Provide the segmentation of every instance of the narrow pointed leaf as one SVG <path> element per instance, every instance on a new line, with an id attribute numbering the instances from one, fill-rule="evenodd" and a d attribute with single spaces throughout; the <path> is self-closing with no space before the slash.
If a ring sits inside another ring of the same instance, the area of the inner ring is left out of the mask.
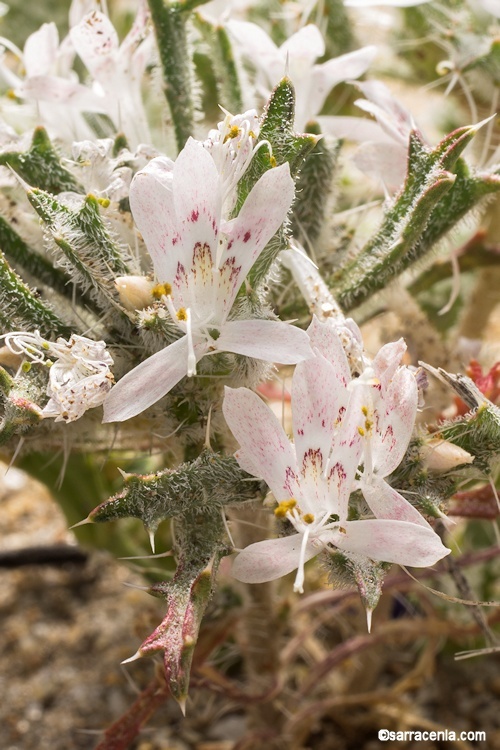
<path id="1" fill-rule="evenodd" d="M 207 450 L 191 463 L 182 464 L 176 470 L 165 470 L 149 475 L 129 475 L 122 490 L 90 512 L 89 520 L 98 523 L 129 517 L 139 518 L 148 530 L 156 531 L 160 522 L 167 518 L 181 516 L 194 507 L 201 513 L 221 508 L 226 505 L 235 505 L 246 500 L 254 499 L 260 490 L 261 484 L 258 480 L 250 481 L 232 457 L 224 457 Z"/>
<path id="2" fill-rule="evenodd" d="M 360 304 L 427 253 L 455 224 L 485 196 L 500 190 L 500 178 L 495 174 L 472 174 L 460 155 L 477 132 L 477 126 L 458 129 L 444 138 L 434 149 L 429 149 L 423 142 L 417 131 L 413 131 L 410 137 L 407 177 L 402 189 L 392 206 L 387 210 L 379 232 L 363 248 L 353 261 L 344 267 L 332 280 L 334 294 L 344 309 L 348 310 Z"/>
<path id="3" fill-rule="evenodd" d="M 31 145 L 28 151 L 23 153 L 15 152 L 4 152 L 0 154 L 0 165 L 9 166 L 31 185 L 55 194 L 65 191 L 83 192 L 83 190 L 69 171 L 62 166 L 60 158 L 43 127 L 39 127 L 35 129 Z"/>
<path id="4" fill-rule="evenodd" d="M 0 331 L 4 333 L 17 330 L 39 330 L 43 336 L 51 338 L 55 336 L 66 336 L 71 335 L 71 329 L 56 313 L 33 292 L 29 288 L 13 270 L 0 249 Z"/>

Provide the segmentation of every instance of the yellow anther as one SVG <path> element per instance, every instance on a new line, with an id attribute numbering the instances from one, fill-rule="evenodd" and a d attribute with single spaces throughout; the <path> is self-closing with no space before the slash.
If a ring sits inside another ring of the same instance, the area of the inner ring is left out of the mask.
<path id="1" fill-rule="evenodd" d="M 275 157 L 273 156 L 275 155 L 270 155 L 269 159 L 270 161 L 271 167 L 273 167 L 273 168 L 277 166 L 277 162 Z"/>
<path id="2" fill-rule="evenodd" d="M 278 505 L 274 512 L 275 516 L 278 518 L 285 518 L 287 513 L 297 506 L 297 501 L 293 498 L 288 499 L 290 500 L 281 501 Z"/>
<path id="3" fill-rule="evenodd" d="M 360 426 L 359 425 L 357 429 L 359 434 L 359 435 L 363 437 L 365 436 L 365 430 Z"/>
<path id="4" fill-rule="evenodd" d="M 365 417 L 368 416 L 368 407 L 366 406 L 362 406 L 361 409 L 362 412 Z"/>
<path id="5" fill-rule="evenodd" d="M 15 100 L 17 100 L 17 97 L 13 89 L 8 89 L 6 92 L 6 96 L 10 99 Z"/>
<path id="6" fill-rule="evenodd" d="M 311 524 L 314 522 L 315 518 L 313 514 L 309 513 L 308 513 L 302 516 L 302 518 L 303 522 L 307 524 Z"/>
<path id="7" fill-rule="evenodd" d="M 153 287 L 151 293 L 154 299 L 160 300 L 163 296 L 167 296 L 171 295 L 172 289 L 170 284 L 165 283 L 163 284 L 159 284 Z"/>
<path id="8" fill-rule="evenodd" d="M 41 346 L 41 348 L 45 350 L 49 350 L 50 348 L 50 346 L 48 342 L 43 342 Z"/>
<path id="9" fill-rule="evenodd" d="M 104 198 L 100 197 L 102 198 L 97 198 L 97 200 L 98 204 L 105 208 L 109 207 L 110 203 L 110 201 L 108 198 Z"/>
<path id="10" fill-rule="evenodd" d="M 187 312 L 185 308 L 179 308 L 179 309 L 176 314 L 177 319 L 180 321 L 187 321 Z"/>
<path id="11" fill-rule="evenodd" d="M 228 132 L 224 138 L 223 143 L 226 143 L 228 139 L 233 139 L 238 137 L 240 133 L 241 132 L 239 127 L 235 125 L 234 125 L 232 126 L 231 126 Z"/>
<path id="12" fill-rule="evenodd" d="M 373 421 L 366 419 L 365 422 L 365 430 L 369 432 L 373 426 Z"/>
<path id="13" fill-rule="evenodd" d="M 30 371 L 32 366 L 30 362 L 26 361 L 24 361 L 21 367 L 22 371 L 26 373 Z"/>
<path id="14" fill-rule="evenodd" d="M 257 138 L 256 133 L 255 135 L 254 131 L 250 130 L 248 134 L 249 137 L 255 139 Z"/>

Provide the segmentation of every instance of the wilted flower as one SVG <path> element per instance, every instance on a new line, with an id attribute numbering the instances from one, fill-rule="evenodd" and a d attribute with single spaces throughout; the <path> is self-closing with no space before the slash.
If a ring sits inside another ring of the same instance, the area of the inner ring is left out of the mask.
<path id="1" fill-rule="evenodd" d="M 61 337 L 55 342 L 47 341 L 37 331 L 33 333 L 14 332 L 4 335 L 5 343 L 11 352 L 23 358 L 26 363 L 41 364 L 49 367 L 49 380 L 46 392 L 49 397 L 49 401 L 42 410 L 42 417 L 53 418 L 57 421 L 71 422 L 80 418 L 87 410 L 101 405 L 113 383 L 113 376 L 110 370 L 113 360 L 107 349 L 104 341 L 95 341 L 82 336 L 72 335 L 68 342 Z"/>

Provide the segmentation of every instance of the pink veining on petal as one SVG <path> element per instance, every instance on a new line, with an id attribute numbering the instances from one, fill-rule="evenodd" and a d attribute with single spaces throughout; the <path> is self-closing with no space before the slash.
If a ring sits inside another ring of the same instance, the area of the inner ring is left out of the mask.
<path id="1" fill-rule="evenodd" d="M 296 479 L 297 475 L 295 455 L 292 447 L 277 418 L 256 394 L 245 388 L 233 389 L 226 387 L 223 410 L 226 421 L 241 447 L 237 457 L 243 468 L 249 465 L 254 468 L 258 468 L 256 475 L 266 481 L 278 501 L 294 497 L 299 491 L 299 485 Z"/>

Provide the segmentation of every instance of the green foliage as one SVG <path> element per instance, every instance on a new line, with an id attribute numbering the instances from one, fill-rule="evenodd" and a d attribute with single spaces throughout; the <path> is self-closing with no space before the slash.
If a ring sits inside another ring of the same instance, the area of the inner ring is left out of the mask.
<path id="1" fill-rule="evenodd" d="M 232 46 L 227 32 L 223 26 L 212 24 L 197 14 L 195 18 L 195 23 L 201 34 L 204 42 L 207 46 L 209 54 L 203 56 L 203 68 L 210 64 L 215 74 L 216 90 L 215 94 L 218 104 L 232 113 L 242 112 L 243 104 L 241 86 Z"/>
<path id="2" fill-rule="evenodd" d="M 191 511 L 202 515 L 218 511 L 227 505 L 235 505 L 244 501 L 254 499 L 260 488 L 260 484 L 257 480 L 249 481 L 246 474 L 240 469 L 234 458 L 219 455 L 206 449 L 195 461 L 183 464 L 174 470 L 167 469 L 151 475 L 126 475 L 124 489 L 94 509 L 88 516 L 88 522 L 99 523 L 129 517 L 139 518 L 149 533 L 154 535 L 159 525 L 163 520 L 183 515 Z"/>
<path id="3" fill-rule="evenodd" d="M 489 475 L 493 468 L 497 464 L 500 453 L 500 409 L 485 397 L 468 377 L 461 375 L 450 375 L 440 368 L 439 373 L 467 405 L 471 408 L 471 412 L 463 418 L 454 421 L 440 428 L 440 436 L 467 451 L 475 457 L 473 466 Z"/>
<path id="4" fill-rule="evenodd" d="M 181 150 L 189 136 L 193 135 L 195 110 L 194 103 L 194 81 L 192 55 L 188 39 L 188 30 L 189 12 L 209 0 L 147 0 L 150 10 L 158 45 L 164 82 L 164 91 L 171 113 L 178 150 Z"/>
<path id="5" fill-rule="evenodd" d="M 296 187 L 296 199 L 292 209 L 291 227 L 293 236 L 307 248 L 310 242 L 313 246 L 325 222 L 328 203 L 334 183 L 336 171 L 341 145 L 340 141 L 325 137 L 320 139 L 306 158 L 297 180 Z M 309 133 L 319 135 L 313 127 L 308 125 L 307 129 Z"/>
<path id="6" fill-rule="evenodd" d="M 7 333 L 11 331 L 20 330 L 30 331 L 39 330 L 43 336 L 51 338 L 55 336 L 68 336 L 71 331 L 69 325 L 59 318 L 57 314 L 31 290 L 13 270 L 10 266 L 3 252 L 0 249 L 0 333 Z"/>
<path id="7" fill-rule="evenodd" d="M 224 541 L 225 531 L 221 513 L 215 509 L 201 515 L 194 509 L 175 524 L 176 544 L 178 551 L 178 566 L 172 581 L 155 584 L 148 589 L 151 594 L 165 599 L 167 603 L 167 612 L 162 622 L 138 649 L 138 656 L 153 654 L 159 651 L 164 653 L 165 675 L 173 696 L 184 710 L 188 690 L 191 665 L 202 619 L 214 589 L 217 572 L 221 558 L 230 551 Z"/>
<path id="8" fill-rule="evenodd" d="M 69 279 L 61 270 L 54 267 L 46 256 L 28 246 L 12 227 L 6 219 L 0 216 L 0 247 L 8 260 L 23 271 L 28 273 L 57 292 L 64 295 L 72 294 L 68 283 Z"/>
<path id="9" fill-rule="evenodd" d="M 5 445 L 13 436 L 22 436 L 29 432 L 41 422 L 43 418 L 39 404 L 46 400 L 44 378 L 35 368 L 19 373 L 14 380 L 0 367 L 0 402 L 2 406 L 2 416 L 0 420 L 0 446 Z"/>
<path id="10" fill-rule="evenodd" d="M 469 211 L 484 197 L 500 189 L 500 180 L 496 174 L 472 174 L 463 160 L 458 157 L 477 132 L 477 126 L 468 126 L 457 130 L 447 136 L 433 149 L 426 147 L 417 131 L 413 131 L 410 138 L 407 176 L 403 187 L 393 204 L 387 209 L 379 231 L 361 250 L 354 260 L 339 271 L 332 280 L 334 294 L 345 311 L 350 310 L 363 302 L 422 257 Z"/>
<path id="11" fill-rule="evenodd" d="M 34 132 L 30 149 L 24 153 L 15 151 L 0 153 L 0 165 L 10 167 L 32 186 L 57 194 L 64 191 L 72 191 L 80 193 L 84 191 L 69 171 L 62 166 L 60 157 L 50 140 L 44 127 L 37 127 Z"/>
<path id="12" fill-rule="evenodd" d="M 120 246 L 112 236 L 107 224 L 100 214 L 98 200 L 92 195 L 86 196 L 77 208 L 70 208 L 48 192 L 27 186 L 27 198 L 44 223 L 57 247 L 61 250 L 65 260 L 65 270 L 84 292 L 89 291 L 98 308 L 108 310 L 110 306 L 119 312 L 122 322 L 128 322 L 128 315 L 119 302 L 118 294 L 114 284 L 114 277 L 129 273 L 126 256 Z"/>
<path id="13" fill-rule="evenodd" d="M 307 155 L 312 151 L 318 140 L 317 136 L 296 134 L 293 128 L 295 113 L 295 92 L 291 81 L 285 76 L 277 86 L 271 95 L 264 113 L 257 143 L 267 141 L 270 146 L 263 146 L 258 149 L 249 167 L 238 185 L 238 196 L 234 213 L 237 214 L 255 184 L 265 172 L 288 161 L 292 176 L 296 178 Z M 278 231 L 261 254 L 252 268 L 248 276 L 251 286 L 256 287 L 262 282 L 279 252 L 287 247 L 287 232 L 283 229 Z"/>

